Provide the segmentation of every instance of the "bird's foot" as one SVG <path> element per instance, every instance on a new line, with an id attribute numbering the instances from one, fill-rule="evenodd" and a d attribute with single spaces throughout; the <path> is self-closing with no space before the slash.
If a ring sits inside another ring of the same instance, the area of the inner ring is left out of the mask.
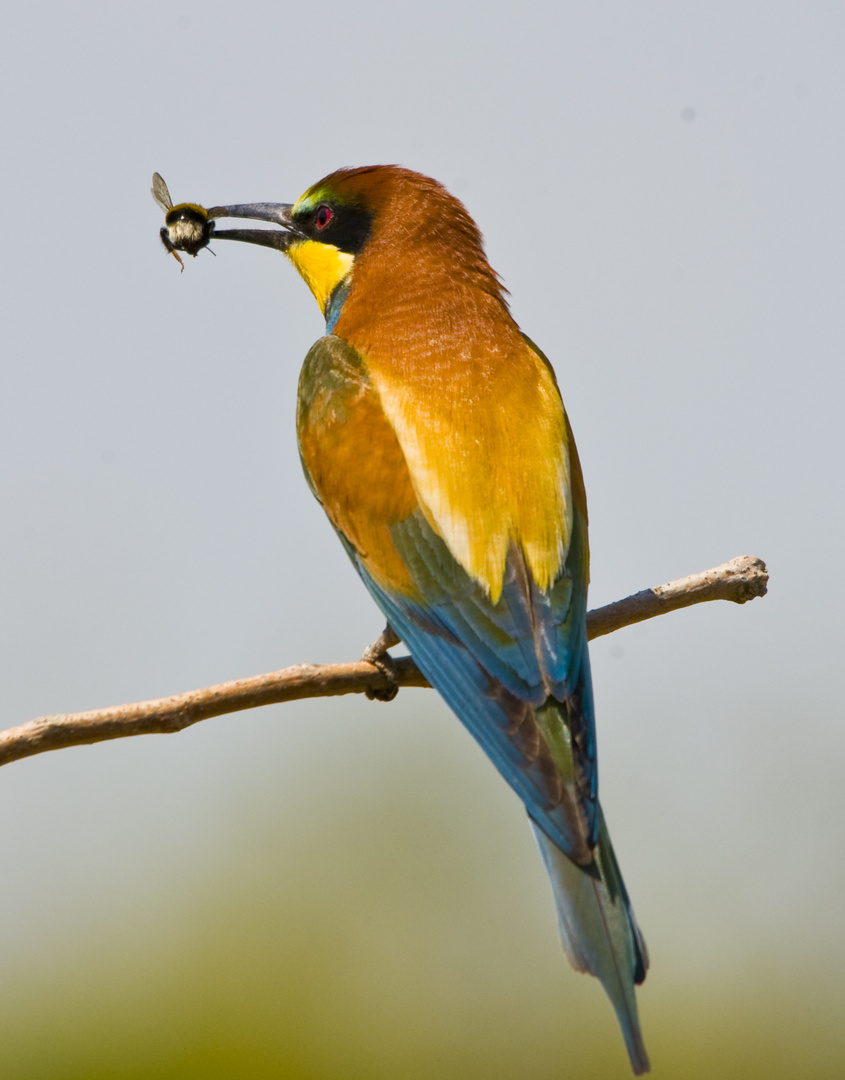
<path id="1" fill-rule="evenodd" d="M 361 659 L 375 667 L 382 675 L 386 681 L 387 685 L 379 688 L 373 687 L 368 687 L 365 692 L 369 700 L 390 701 L 396 697 L 399 688 L 397 682 L 395 662 L 387 650 L 401 640 L 388 623 L 379 638 L 364 650 Z"/>

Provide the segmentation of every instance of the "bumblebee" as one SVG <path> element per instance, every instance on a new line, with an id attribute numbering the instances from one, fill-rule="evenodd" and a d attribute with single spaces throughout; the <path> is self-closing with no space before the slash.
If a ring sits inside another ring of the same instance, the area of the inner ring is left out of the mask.
<path id="1" fill-rule="evenodd" d="M 166 183 L 158 172 L 153 174 L 151 192 L 155 201 L 165 213 L 165 226 L 160 229 L 161 240 L 166 250 L 175 257 L 184 271 L 184 263 L 177 252 L 182 251 L 195 257 L 210 241 L 214 228 L 214 222 L 210 220 L 207 210 L 198 204 L 183 203 L 174 207 Z"/>

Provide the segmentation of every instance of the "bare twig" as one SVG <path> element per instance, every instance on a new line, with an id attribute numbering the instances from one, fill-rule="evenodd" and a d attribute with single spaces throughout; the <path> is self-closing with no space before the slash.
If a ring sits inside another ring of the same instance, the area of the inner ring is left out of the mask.
<path id="1" fill-rule="evenodd" d="M 0 733 L 0 765 L 55 749 L 142 734 L 176 732 L 207 718 L 275 703 L 384 689 L 386 682 L 384 674 L 366 661 L 328 665 L 297 665 L 272 673 L 229 682 L 170 697 L 72 714 L 46 715 Z M 699 574 L 638 593 L 588 614 L 588 636 L 592 639 L 628 625 L 703 601 L 722 599 L 742 603 L 766 593 L 768 575 L 761 559 L 745 556 Z M 396 681 L 400 687 L 425 687 L 429 685 L 409 656 L 396 659 Z"/>
<path id="2" fill-rule="evenodd" d="M 742 556 L 703 572 L 650 589 L 643 590 L 624 599 L 588 613 L 588 635 L 591 640 L 626 626 L 701 602 L 715 600 L 726 600 L 741 604 L 767 593 L 768 575 L 765 564 L 761 559 L 749 556 Z"/>

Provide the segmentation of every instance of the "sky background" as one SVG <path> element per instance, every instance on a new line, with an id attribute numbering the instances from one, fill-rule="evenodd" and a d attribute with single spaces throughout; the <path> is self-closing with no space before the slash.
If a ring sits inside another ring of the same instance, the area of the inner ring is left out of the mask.
<path id="1" fill-rule="evenodd" d="M 5 14 L 0 53 L 3 239 L 0 255 L 0 622 L 4 728 L 37 716 L 155 697 L 298 663 L 354 659 L 383 624 L 301 476 L 293 428 L 297 371 L 322 322 L 308 289 L 278 253 L 220 242 L 180 269 L 161 247 L 149 177 L 158 169 L 176 202 L 290 201 L 335 167 L 397 162 L 441 179 L 478 221 L 519 323 L 553 361 L 578 444 L 590 499 L 593 607 L 746 553 L 766 559 L 771 594 L 746 606 L 700 605 L 594 643 L 602 800 L 653 964 L 639 1003 L 655 1076 L 841 1076 L 845 1063 L 845 804 L 839 556 L 843 532 L 842 439 L 845 253 L 845 8 L 836 2 L 380 3 L 167 3 L 13 5 Z M 434 693 L 403 690 L 391 706 L 350 699 L 286 705 L 205 722 L 176 737 L 152 736 L 51 753 L 3 768 L 0 785 L 0 1072 L 15 1077 L 625 1077 L 628 1069 L 611 1010 L 596 983 L 572 974 L 559 950 L 548 886 L 518 802 Z"/>

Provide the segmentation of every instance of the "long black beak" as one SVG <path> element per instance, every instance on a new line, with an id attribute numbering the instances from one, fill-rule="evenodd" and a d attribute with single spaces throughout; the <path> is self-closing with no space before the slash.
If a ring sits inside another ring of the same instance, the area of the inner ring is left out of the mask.
<path id="1" fill-rule="evenodd" d="M 207 210 L 208 219 L 233 218 L 243 218 L 263 221 L 282 226 L 282 230 L 268 229 L 215 229 L 213 235 L 214 239 L 220 238 L 245 242 L 270 247 L 283 252 L 287 251 L 291 243 L 298 237 L 299 233 L 291 219 L 292 204 L 264 203 L 254 203 L 215 207 Z"/>

